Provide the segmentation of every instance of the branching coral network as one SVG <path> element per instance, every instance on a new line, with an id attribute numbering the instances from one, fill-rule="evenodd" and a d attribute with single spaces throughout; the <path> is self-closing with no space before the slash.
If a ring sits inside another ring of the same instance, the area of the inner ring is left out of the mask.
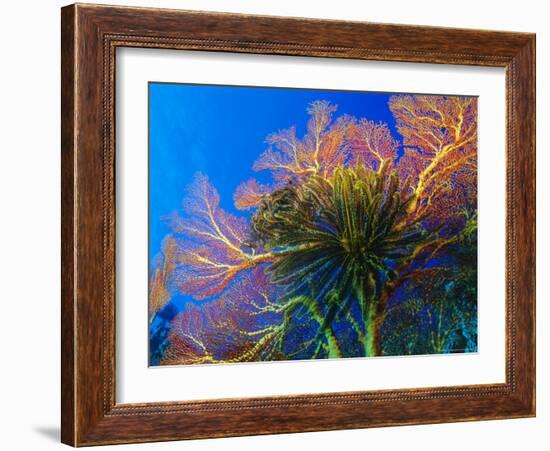
<path id="1" fill-rule="evenodd" d="M 477 343 L 477 106 L 476 98 L 422 95 L 394 95 L 388 104 L 402 141 L 395 140 L 387 124 L 345 115 L 335 118 L 336 106 L 326 101 L 315 101 L 306 109 L 309 116 L 305 135 L 298 138 L 295 126 L 267 136 L 268 147 L 257 159 L 252 169 L 271 173 L 272 182 L 266 185 L 251 177 L 237 187 L 234 194 L 235 207 L 244 212 L 241 218 L 229 213 L 220 206 L 220 196 L 205 174 L 197 173 L 183 201 L 183 212 L 165 218 L 172 230 L 153 266 L 150 283 L 150 322 L 176 293 L 196 299 L 172 320 L 167 346 L 162 359 L 163 364 L 189 364 L 476 351 Z"/>

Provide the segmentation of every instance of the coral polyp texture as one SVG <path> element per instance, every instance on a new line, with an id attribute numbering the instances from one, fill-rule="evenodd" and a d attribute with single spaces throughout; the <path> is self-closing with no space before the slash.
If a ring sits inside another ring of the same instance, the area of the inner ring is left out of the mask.
<path id="1" fill-rule="evenodd" d="M 149 365 L 206 364 L 477 352 L 477 97 L 150 83 L 149 88 Z"/>

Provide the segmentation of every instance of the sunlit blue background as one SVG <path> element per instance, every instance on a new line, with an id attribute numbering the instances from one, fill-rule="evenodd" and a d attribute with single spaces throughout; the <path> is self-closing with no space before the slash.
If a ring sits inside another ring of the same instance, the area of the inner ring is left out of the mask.
<path id="1" fill-rule="evenodd" d="M 327 100 L 339 107 L 334 117 L 344 114 L 387 123 L 394 137 L 400 139 L 395 127 L 395 121 L 388 107 L 389 94 L 385 93 L 253 87 L 194 85 L 151 82 L 149 87 L 149 266 L 161 247 L 162 240 L 171 231 L 160 218 L 180 209 L 186 186 L 190 184 L 195 173 L 200 171 L 207 175 L 220 194 L 221 208 L 239 216 L 247 213 L 236 210 L 233 204 L 233 193 L 238 185 L 252 176 L 264 182 L 270 182 L 269 172 L 256 173 L 252 169 L 253 163 L 266 148 L 265 139 L 269 134 L 295 125 L 299 137 L 305 133 L 308 116 L 306 112 L 307 105 L 316 100 Z M 192 299 L 178 295 L 158 316 L 151 326 L 150 363 L 154 365 L 165 340 L 167 323 Z"/>

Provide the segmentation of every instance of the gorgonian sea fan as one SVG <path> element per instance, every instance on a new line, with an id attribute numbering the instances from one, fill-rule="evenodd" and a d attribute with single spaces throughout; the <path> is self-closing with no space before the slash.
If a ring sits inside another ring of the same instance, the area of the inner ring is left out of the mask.
<path id="1" fill-rule="evenodd" d="M 190 304 L 172 320 L 169 337 L 168 338 L 170 345 L 163 360 L 165 364 L 182 362 L 188 364 L 272 360 L 277 358 L 279 343 L 284 331 L 281 316 L 285 306 L 276 302 L 278 295 L 277 290 L 270 282 L 265 272 L 264 265 L 259 265 L 245 272 L 219 297 L 200 304 Z"/>
<path id="2" fill-rule="evenodd" d="M 223 291 L 241 272 L 269 259 L 270 256 L 252 255 L 247 248 L 246 244 L 249 226 L 246 220 L 228 213 L 219 206 L 219 194 L 204 174 L 197 173 L 193 182 L 188 188 L 188 194 L 183 204 L 186 215 L 182 217 L 177 214 L 171 215 L 167 220 L 177 239 L 177 265 L 175 269 L 174 282 L 182 294 L 188 294 L 199 300 L 206 299 Z"/>
<path id="3" fill-rule="evenodd" d="M 255 178 L 251 178 L 240 184 L 235 191 L 234 196 L 234 201 L 235 207 L 241 210 L 247 210 L 258 206 L 265 195 L 270 193 L 274 189 L 270 186 L 260 184 Z"/>
<path id="4" fill-rule="evenodd" d="M 315 101 L 310 104 L 307 110 L 310 117 L 308 121 L 306 134 L 300 138 L 296 135 L 296 128 L 292 127 L 270 134 L 266 140 L 269 146 L 254 163 L 253 167 L 254 171 L 269 171 L 276 183 L 270 186 L 262 185 L 253 178 L 238 186 L 234 196 L 236 208 L 247 209 L 258 207 L 263 197 L 290 181 L 301 183 L 313 175 L 331 176 L 337 167 L 345 164 L 349 157 L 348 135 L 354 122 L 352 117 L 344 115 L 333 121 L 333 114 L 336 110 L 336 106 L 326 101 Z"/>
<path id="5" fill-rule="evenodd" d="M 444 223 L 462 225 L 461 218 L 465 210 L 476 209 L 477 192 L 477 100 L 472 97 L 416 95 L 391 96 L 389 106 L 395 118 L 398 130 L 403 137 L 404 153 L 397 163 L 397 169 L 402 177 L 412 177 L 415 183 L 414 194 L 415 199 L 410 208 L 411 221 L 421 220 L 426 222 L 426 226 L 432 228 Z"/>
<path id="6" fill-rule="evenodd" d="M 391 164 L 397 159 L 399 146 L 399 142 L 393 138 L 387 124 L 383 123 L 377 123 L 366 119 L 363 119 L 353 124 L 348 133 L 348 140 L 352 155 L 351 162 L 352 165 L 361 164 L 379 170 L 385 164 Z"/>

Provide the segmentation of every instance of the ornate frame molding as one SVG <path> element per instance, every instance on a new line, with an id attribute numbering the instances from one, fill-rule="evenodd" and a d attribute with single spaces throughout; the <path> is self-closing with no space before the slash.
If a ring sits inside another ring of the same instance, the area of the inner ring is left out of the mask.
<path id="1" fill-rule="evenodd" d="M 535 412 L 535 36 L 530 34 L 286 18 L 85 5 L 76 4 L 62 9 L 62 441 L 73 446 L 383 426 L 534 416 Z M 254 53 L 506 67 L 507 120 L 506 384 L 411 389 L 204 401 L 134 404 L 117 404 L 115 397 L 115 134 L 115 68 L 117 47 L 141 47 L 224 52 Z"/>

